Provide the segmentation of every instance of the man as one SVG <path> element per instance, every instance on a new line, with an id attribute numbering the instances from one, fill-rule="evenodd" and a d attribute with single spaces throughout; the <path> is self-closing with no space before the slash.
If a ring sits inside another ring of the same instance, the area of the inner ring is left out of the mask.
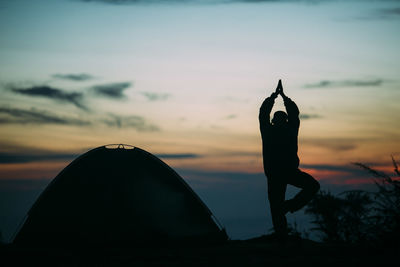
<path id="1" fill-rule="evenodd" d="M 284 239 L 287 235 L 287 223 L 285 214 L 289 212 L 294 212 L 305 206 L 317 192 L 320 188 L 319 184 L 311 175 L 299 170 L 298 145 L 298 132 L 300 124 L 298 107 L 293 101 L 284 94 L 280 79 L 276 91 L 269 97 L 265 99 L 260 109 L 259 118 L 262 141 L 263 158 L 264 172 L 268 179 L 268 196 L 274 229 L 278 237 Z M 287 113 L 280 111 L 275 112 L 272 120 L 270 123 L 270 115 L 274 102 L 278 95 L 282 96 Z M 287 184 L 289 184 L 302 189 L 293 199 L 285 200 L 285 195 Z"/>

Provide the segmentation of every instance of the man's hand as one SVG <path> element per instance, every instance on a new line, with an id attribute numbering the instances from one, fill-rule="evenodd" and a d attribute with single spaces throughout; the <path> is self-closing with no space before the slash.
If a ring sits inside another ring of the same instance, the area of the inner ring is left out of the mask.
<path id="1" fill-rule="evenodd" d="M 281 80 L 279 80 L 277 87 L 275 91 L 275 92 L 277 95 L 281 93 L 279 92 L 283 89 L 282 88 Z"/>
<path id="2" fill-rule="evenodd" d="M 283 91 L 283 87 L 281 81 L 282 80 L 279 80 L 278 85 L 276 91 L 277 92 L 278 92 L 285 100 L 286 96 Z"/>
<path id="3" fill-rule="evenodd" d="M 275 91 L 276 92 L 273 92 L 269 98 L 276 99 L 279 94 L 279 93 Z"/>
<path id="4" fill-rule="evenodd" d="M 277 89 L 276 90 L 278 93 L 283 90 L 282 83 L 281 84 L 281 79 L 279 79 Z"/>
<path id="5" fill-rule="evenodd" d="M 281 80 L 279 80 L 278 85 L 275 91 L 275 92 L 272 93 L 270 97 L 274 99 L 277 98 L 278 94 L 279 96 L 281 84 Z"/>
<path id="6" fill-rule="evenodd" d="M 279 80 L 278 83 L 276 90 L 271 94 L 270 98 L 274 99 L 278 97 L 277 96 L 280 94 L 283 98 L 286 98 L 285 94 L 283 92 L 283 88 L 281 80 Z"/>

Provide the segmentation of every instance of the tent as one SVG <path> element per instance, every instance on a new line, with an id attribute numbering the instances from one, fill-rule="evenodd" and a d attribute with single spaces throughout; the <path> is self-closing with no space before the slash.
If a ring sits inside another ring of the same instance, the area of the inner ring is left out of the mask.
<path id="1" fill-rule="evenodd" d="M 155 156 L 139 148 L 126 145 L 109 145 L 96 148 L 80 156 L 71 163 L 59 173 L 41 194 L 28 213 L 24 223 L 14 239 L 14 244 L 31 245 L 39 244 L 46 245 L 67 245 L 74 244 L 113 245 L 153 243 L 223 240 L 227 239 L 226 233 L 217 223 L 211 212 L 184 180 L 171 168 Z"/>

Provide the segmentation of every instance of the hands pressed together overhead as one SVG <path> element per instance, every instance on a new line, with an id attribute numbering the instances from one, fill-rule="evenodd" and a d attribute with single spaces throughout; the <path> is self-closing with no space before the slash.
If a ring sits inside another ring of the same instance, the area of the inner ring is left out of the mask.
<path id="1" fill-rule="evenodd" d="M 284 94 L 281 80 L 279 80 L 276 90 L 268 97 L 264 100 L 260 108 L 260 111 L 259 116 L 261 120 L 266 116 L 269 117 L 269 115 L 273 107 L 276 98 L 280 95 L 282 96 L 285 106 L 287 111 L 291 110 L 291 112 L 290 113 L 299 115 L 298 114 L 299 112 L 297 107 L 295 103 L 288 97 Z"/>
<path id="2" fill-rule="evenodd" d="M 280 94 L 285 100 L 286 96 L 283 91 L 283 88 L 281 80 L 279 80 L 276 90 L 271 95 L 271 97 L 275 98 Z"/>

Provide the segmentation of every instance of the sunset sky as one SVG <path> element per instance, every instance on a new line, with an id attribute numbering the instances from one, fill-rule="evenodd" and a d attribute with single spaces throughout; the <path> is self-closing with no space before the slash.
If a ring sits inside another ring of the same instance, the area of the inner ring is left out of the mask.
<path id="1" fill-rule="evenodd" d="M 363 162 L 391 173 L 391 155 L 400 160 L 400 1 L 339 0 L 301 1 L 189 0 L 183 1 L 97 0 L 16 0 L 0 2 L 0 194 L 0 230 L 8 237 L 17 217 L 28 209 L 45 185 L 78 155 L 101 145 L 123 143 L 139 147 L 159 156 L 179 173 L 195 190 L 227 228 L 228 234 L 240 238 L 258 234 L 269 229 L 261 227 L 268 213 L 265 195 L 265 178 L 262 173 L 261 141 L 258 126 L 258 110 L 264 98 L 272 93 L 281 78 L 287 95 L 298 104 L 301 114 L 301 124 L 299 136 L 299 153 L 302 169 L 309 171 L 327 190 L 336 186 L 366 188 L 371 182 L 369 176 L 353 166 L 351 162 Z M 41 182 L 16 213 L 14 206 L 35 181 Z M 238 220 L 252 217 L 258 220 L 253 232 L 240 227 Z M 258 200 L 263 202 L 252 210 L 247 208 Z M 284 108 L 280 98 L 273 111 Z M 251 192 L 257 190 L 256 198 Z M 236 211 L 229 205 L 236 205 Z"/>

